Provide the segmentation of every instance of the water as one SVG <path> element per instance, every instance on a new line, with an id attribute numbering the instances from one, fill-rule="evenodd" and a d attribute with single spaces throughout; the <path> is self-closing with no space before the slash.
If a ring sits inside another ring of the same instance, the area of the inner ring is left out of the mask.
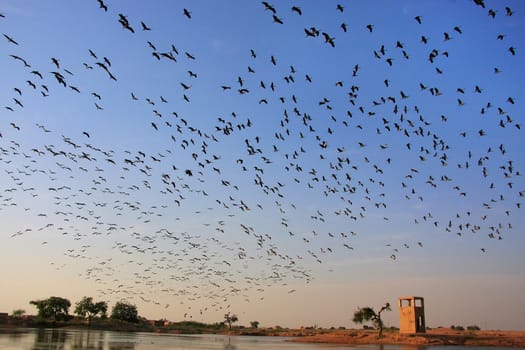
<path id="1" fill-rule="evenodd" d="M 445 346 L 413 346 L 381 345 L 351 346 L 291 343 L 286 341 L 291 338 L 277 337 L 260 337 L 209 335 L 179 335 L 147 333 L 118 332 L 89 330 L 35 329 L 10 329 L 4 331 L 0 330 L 0 350 L 7 350 L 130 350 L 164 350 L 168 349 L 191 350 L 315 350 L 340 350 L 344 349 L 367 350 L 448 350 L 452 348 Z M 495 349 L 488 347 L 454 347 L 454 349 L 469 350 Z"/>

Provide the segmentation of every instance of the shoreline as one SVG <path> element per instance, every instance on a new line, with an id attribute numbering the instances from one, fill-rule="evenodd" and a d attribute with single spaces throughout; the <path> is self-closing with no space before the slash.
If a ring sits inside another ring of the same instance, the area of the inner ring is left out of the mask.
<path id="1" fill-rule="evenodd" d="M 290 340 L 291 342 L 306 343 L 319 343 L 349 345 L 372 345 L 376 344 L 391 345 L 408 345 L 423 346 L 427 345 L 474 346 L 503 347 L 525 348 L 525 331 L 486 331 L 482 330 L 476 331 L 457 331 L 446 328 L 428 330 L 426 333 L 408 334 L 403 334 L 387 331 L 382 338 L 377 338 L 377 331 L 352 330 L 342 331 L 335 331 L 323 334 L 307 335 Z"/>

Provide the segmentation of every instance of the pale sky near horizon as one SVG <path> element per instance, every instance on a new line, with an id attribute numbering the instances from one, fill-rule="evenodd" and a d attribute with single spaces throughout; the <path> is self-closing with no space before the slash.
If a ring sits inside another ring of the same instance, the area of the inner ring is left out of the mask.
<path id="1" fill-rule="evenodd" d="M 20 308 L 35 313 L 28 301 L 56 295 L 78 302 L 84 295 L 113 304 L 122 298 L 136 304 L 143 317 L 219 322 L 228 311 L 238 314 L 241 325 L 257 319 L 264 326 L 352 326 L 352 313 L 360 306 L 394 305 L 385 316 L 386 325 L 398 325 L 397 297 L 411 295 L 424 296 L 428 326 L 477 325 L 485 329 L 525 329 L 525 246 L 523 210 L 523 122 L 525 23 L 525 4 L 520 1 L 485 1 L 485 9 L 471 1 L 346 1 L 200 1 L 158 2 L 105 0 L 106 12 L 97 0 L 69 1 L 0 0 L 0 219 L 1 313 Z"/>

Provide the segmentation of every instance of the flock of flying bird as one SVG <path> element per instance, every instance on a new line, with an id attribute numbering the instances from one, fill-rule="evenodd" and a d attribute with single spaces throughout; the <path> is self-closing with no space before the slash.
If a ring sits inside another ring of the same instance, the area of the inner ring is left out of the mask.
<path id="1" fill-rule="evenodd" d="M 332 9 L 337 26 L 330 33 L 313 25 L 296 28 L 297 38 L 320 51 L 335 50 L 359 30 L 374 46 L 367 61 L 341 67 L 340 78 L 329 87 L 321 85 L 322 68 L 310 72 L 288 60 L 284 54 L 261 54 L 257 48 L 246 48 L 246 67 L 239 67 L 229 81 L 217 82 L 215 94 L 225 101 L 222 110 L 233 109 L 206 117 L 204 122 L 191 113 L 194 102 L 192 93 L 205 77 L 197 55 L 174 44 L 163 48 L 154 41 L 155 25 L 127 15 L 101 0 L 94 1 L 102 16 L 107 16 L 119 30 L 143 45 L 152 63 L 184 75 L 175 98 L 172 91 L 156 96 L 145 96 L 121 83 L 121 63 L 86 46 L 84 58 L 65 64 L 58 53 L 45 64 L 34 64 L 32 58 L 18 53 L 25 43 L 8 30 L 11 16 L 0 14 L 0 29 L 5 40 L 1 45 L 2 64 L 21 72 L 17 85 L 2 91 L 3 110 L 0 125 L 0 161 L 4 178 L 0 185 L 0 215 L 3 221 L 20 214 L 25 218 L 13 232 L 2 232 L 2 240 L 45 237 L 40 243 L 60 247 L 69 242 L 63 253 L 71 260 L 57 269 L 83 269 L 80 275 L 96 284 L 99 294 L 171 307 L 166 297 L 181 303 L 186 317 L 213 310 L 226 310 L 236 297 L 247 301 L 271 287 L 310 281 L 316 276 L 311 266 L 330 261 L 331 254 L 356 255 L 359 235 L 372 221 L 393 222 L 388 211 L 403 203 L 432 206 L 424 199 L 441 193 L 455 211 L 436 214 L 429 210 L 409 221 L 424 225 L 421 231 L 441 231 L 454 235 L 481 234 L 500 241 L 512 228 L 512 215 L 519 215 L 522 195 L 520 174 L 501 137 L 485 142 L 489 135 L 521 132 L 520 121 L 510 113 L 518 102 L 511 94 L 493 101 L 477 82 L 459 82 L 454 92 L 425 81 L 409 87 L 398 74 L 379 79 L 373 89 L 383 92 L 371 100 L 360 98 L 366 84 L 362 79 L 376 63 L 387 70 L 410 69 L 411 60 L 423 59 L 433 74 L 453 80 L 455 72 L 447 72 L 450 40 L 460 41 L 465 29 L 457 24 L 439 38 L 423 35 L 424 16 L 414 16 L 410 24 L 418 40 L 386 42 L 375 36 L 379 23 L 357 28 L 343 21 L 351 6 L 336 4 Z M 48 125 L 44 116 L 34 125 L 22 122 L 38 103 L 58 104 L 62 98 L 73 102 L 78 109 L 92 109 L 91 114 L 108 113 L 110 103 L 101 91 L 90 91 L 88 80 L 98 80 L 127 91 L 131 113 L 141 114 L 142 138 L 126 149 L 119 149 L 119 140 L 112 146 L 97 143 L 96 128 L 82 130 L 73 136 Z M 268 26 L 288 26 L 288 16 L 308 16 L 306 7 L 259 2 L 261 16 L 269 16 Z M 396 261 L 408 247 L 424 248 L 425 236 L 417 236 L 413 241 L 385 243 L 385 258 Z M 483 0 L 474 0 L 471 11 L 487 11 L 487 22 L 514 15 L 512 8 L 487 9 Z M 472 126 L 457 121 L 468 106 L 475 105 L 483 122 Z M 503 42 L 502 51 L 510 61 L 520 54 L 502 32 L 491 40 Z M 452 96 L 454 115 L 440 113 L 439 105 L 446 96 Z M 183 7 L 180 20 L 192 21 L 198 14 Z M 468 193 L 470 183 L 476 181 L 483 185 L 484 193 Z M 497 64 L 486 74 L 513 74 Z M 464 125 L 452 138 L 449 125 Z M 468 144 L 485 145 L 484 151 L 468 148 Z M 272 76 L 262 76 L 256 72 L 274 70 Z M 237 110 L 236 105 L 248 105 L 247 113 Z M 280 115 L 266 111 L 276 105 Z M 259 222 L 264 214 L 267 227 Z M 192 311 L 193 302 L 202 306 Z"/>

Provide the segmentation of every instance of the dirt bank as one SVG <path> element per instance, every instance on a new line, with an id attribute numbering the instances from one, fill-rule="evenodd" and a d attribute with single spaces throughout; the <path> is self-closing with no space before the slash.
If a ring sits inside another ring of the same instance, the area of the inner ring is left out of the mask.
<path id="1" fill-rule="evenodd" d="M 301 336 L 291 340 L 295 342 L 316 343 L 349 344 L 388 344 L 411 345 L 457 345 L 480 346 L 509 347 L 525 348 L 525 331 L 459 331 L 443 328 L 430 330 L 421 334 L 401 334 L 389 331 L 384 333 L 384 337 L 378 339 L 376 331 L 354 330 L 339 330 L 326 333 Z"/>

